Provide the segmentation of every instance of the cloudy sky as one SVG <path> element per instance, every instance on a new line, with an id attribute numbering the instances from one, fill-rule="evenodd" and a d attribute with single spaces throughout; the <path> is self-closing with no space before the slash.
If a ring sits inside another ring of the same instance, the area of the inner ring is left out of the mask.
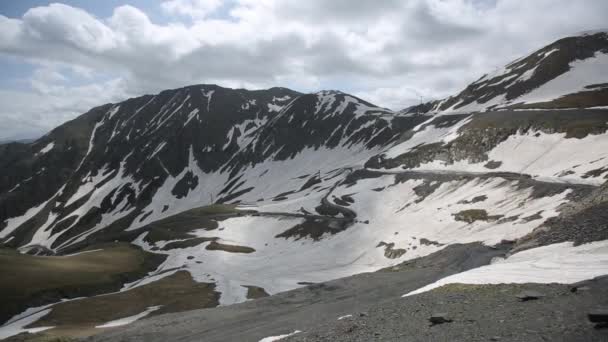
<path id="1" fill-rule="evenodd" d="M 426 100 L 441 98 L 456 92 L 481 75 L 564 36 L 585 30 L 601 28 L 608 24 L 608 1 L 602 0 L 217 0 L 66 0 L 60 3 L 38 0 L 1 1 L 0 8 L 0 139 L 36 136 L 96 105 L 171 88 L 200 83 L 215 83 L 223 86 L 255 89 L 282 86 L 305 92 L 327 89 L 337 89 L 357 95 L 378 105 L 398 109 Z"/>

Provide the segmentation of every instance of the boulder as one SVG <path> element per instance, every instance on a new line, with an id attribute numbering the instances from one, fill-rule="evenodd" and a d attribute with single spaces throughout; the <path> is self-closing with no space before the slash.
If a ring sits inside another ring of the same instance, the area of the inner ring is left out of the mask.
<path id="1" fill-rule="evenodd" d="M 433 325 L 447 323 L 452 322 L 453 320 L 449 318 L 448 314 L 446 313 L 435 313 L 430 316 L 429 320 L 432 324 Z"/>
<path id="2" fill-rule="evenodd" d="M 608 323 L 608 307 L 604 308 L 601 308 L 595 309 L 591 311 L 588 313 L 588 320 L 594 323 Z"/>
<path id="3" fill-rule="evenodd" d="M 522 301 L 536 300 L 545 296 L 545 295 L 537 291 L 530 290 L 526 290 L 515 296 Z"/>

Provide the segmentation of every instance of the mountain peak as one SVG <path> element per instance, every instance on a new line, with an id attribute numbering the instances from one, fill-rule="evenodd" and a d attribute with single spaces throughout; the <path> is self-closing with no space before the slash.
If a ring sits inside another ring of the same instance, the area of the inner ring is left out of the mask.
<path id="1" fill-rule="evenodd" d="M 428 112 L 441 113 L 464 113 L 503 109 L 558 108 L 587 108 L 608 105 L 608 86 L 605 82 L 608 78 L 608 33 L 602 30 L 598 30 L 560 39 L 524 57 L 516 60 L 483 76 L 468 86 L 458 95 L 436 102 Z"/>
<path id="2" fill-rule="evenodd" d="M 605 28 L 601 29 L 589 30 L 577 32 L 574 36 L 584 36 L 600 34 L 608 34 L 608 28 Z"/>

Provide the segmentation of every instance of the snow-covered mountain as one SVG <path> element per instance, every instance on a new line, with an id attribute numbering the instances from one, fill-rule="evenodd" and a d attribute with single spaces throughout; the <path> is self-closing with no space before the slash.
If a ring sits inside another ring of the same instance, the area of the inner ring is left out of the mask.
<path id="1" fill-rule="evenodd" d="M 422 111 L 432 113 L 446 114 L 479 112 L 503 109 L 556 109 L 597 107 L 608 106 L 608 49 L 607 44 L 608 30 L 583 32 L 579 35 L 563 38 L 536 51 L 482 76 L 458 94 L 445 99 L 406 109 L 406 112 Z"/>
<path id="2" fill-rule="evenodd" d="M 109 241 L 127 242 L 166 257 L 159 267 L 143 278 L 124 284 L 120 293 L 128 293 L 186 270 L 195 282 L 215 285 L 220 306 L 246 301 L 254 289 L 269 294 L 392 266 L 442 250 L 451 245 L 478 242 L 491 246 L 508 243 L 512 253 L 503 262 L 489 265 L 487 271 L 459 277 L 472 282 L 575 282 L 608 273 L 608 231 L 602 211 L 608 200 L 608 32 L 595 32 L 564 38 L 477 80 L 456 96 L 396 113 L 335 90 L 305 95 L 285 88 L 251 91 L 207 85 L 190 86 L 97 107 L 30 144 L 0 144 L 0 244 L 30 254 L 64 255 Z M 555 259 L 555 251 L 569 257 L 567 264 Z M 571 223 L 585 214 L 590 217 L 581 225 Z M 20 312 L 4 312 L 5 318 Z"/>
<path id="3" fill-rule="evenodd" d="M 3 144 L 6 170 L 2 185 L 3 228 L 1 236 L 8 245 L 17 247 L 40 246 L 55 252 L 85 240 L 92 235 L 133 229 L 186 210 L 215 203 L 272 201 L 276 197 L 290 197 L 287 193 L 303 192 L 305 183 L 321 182 L 320 175 L 362 163 L 396 137 L 403 126 L 418 124 L 420 120 L 395 118 L 390 111 L 372 105 L 355 97 L 338 92 L 326 92 L 304 95 L 282 88 L 259 91 L 232 90 L 214 86 L 194 86 L 128 100 L 122 103 L 98 107 L 83 116 L 56 129 L 31 145 Z"/>

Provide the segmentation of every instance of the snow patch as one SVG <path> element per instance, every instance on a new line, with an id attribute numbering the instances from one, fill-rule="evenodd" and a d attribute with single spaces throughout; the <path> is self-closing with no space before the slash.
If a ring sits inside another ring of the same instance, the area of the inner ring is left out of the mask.
<path id="1" fill-rule="evenodd" d="M 210 110 L 210 104 L 212 99 L 213 93 L 214 95 L 215 90 L 210 90 L 206 92 L 203 90 L 201 90 L 202 93 L 205 98 L 206 96 L 207 101 L 207 105 L 206 108 L 208 113 Z"/>
<path id="2" fill-rule="evenodd" d="M 48 144 L 37 153 L 37 155 L 42 155 L 47 153 L 53 149 L 56 143 L 52 142 Z"/>
<path id="3" fill-rule="evenodd" d="M 261 339 L 259 342 L 271 342 L 276 341 L 292 336 L 301 332 L 300 330 L 295 330 L 294 332 L 287 334 L 275 336 L 272 336 Z"/>
<path id="4" fill-rule="evenodd" d="M 593 57 L 581 60 L 577 60 L 570 63 L 570 70 L 567 72 L 547 82 L 529 93 L 517 98 L 513 102 L 535 103 L 553 100 L 565 95 L 585 91 L 585 86 L 593 84 L 604 83 L 608 80 L 608 54 L 597 52 Z"/>
<path id="5" fill-rule="evenodd" d="M 528 283 L 557 283 L 568 284 L 590 279 L 608 274 L 608 240 L 604 240 L 576 246 L 571 242 L 566 242 L 535 248 L 517 253 L 505 259 L 500 259 L 494 263 L 450 276 L 404 295 L 408 296 L 425 292 L 444 285 L 453 283 L 472 284 Z"/>
<path id="6" fill-rule="evenodd" d="M 108 119 L 111 119 L 120 109 L 120 105 L 116 106 L 115 106 L 110 109 L 107 114 L 108 114 Z"/>
<path id="7" fill-rule="evenodd" d="M 133 323 L 137 320 L 142 318 L 159 309 L 162 306 L 151 306 L 144 311 L 138 314 L 131 316 L 111 321 L 101 325 L 94 327 L 97 328 L 108 328 L 126 325 Z"/>
<path id="8" fill-rule="evenodd" d="M 31 334 L 54 328 L 53 326 L 32 328 L 25 328 L 25 327 L 34 323 L 43 317 L 50 313 L 51 309 L 42 310 L 39 308 L 29 308 L 23 313 L 19 315 L 14 317 L 6 323 L 0 327 L 0 339 L 4 339 L 21 333 L 31 333 Z"/>

